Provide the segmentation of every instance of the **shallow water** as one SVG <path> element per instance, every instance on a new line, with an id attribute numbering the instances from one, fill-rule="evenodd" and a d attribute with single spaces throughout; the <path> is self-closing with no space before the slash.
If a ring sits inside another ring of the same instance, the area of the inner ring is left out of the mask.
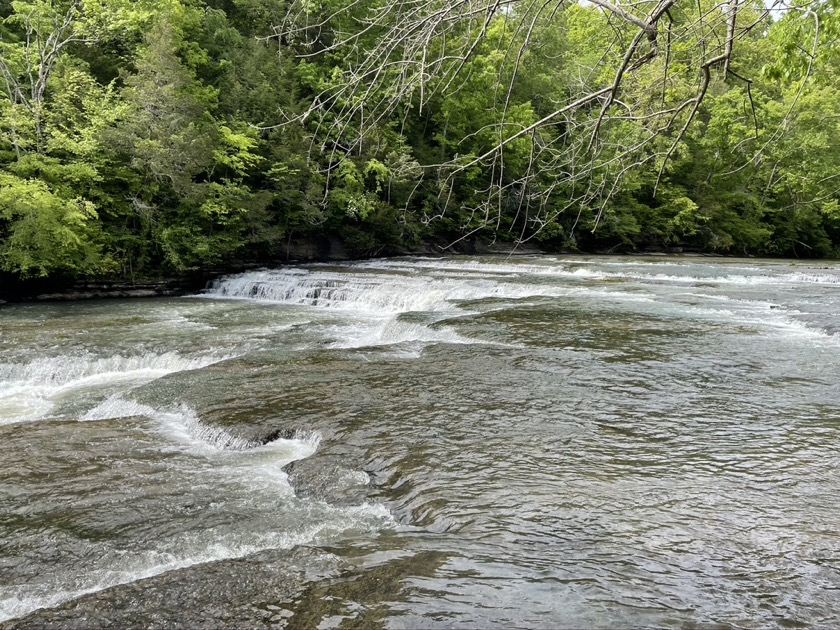
<path id="1" fill-rule="evenodd" d="M 11 626 L 226 625 L 300 627 L 826 627 L 840 624 L 840 365 L 840 265 L 770 261 L 694 258 L 490 257 L 386 260 L 251 272 L 224 279 L 202 295 L 187 298 L 4 306 L 0 313 L 0 615 Z"/>

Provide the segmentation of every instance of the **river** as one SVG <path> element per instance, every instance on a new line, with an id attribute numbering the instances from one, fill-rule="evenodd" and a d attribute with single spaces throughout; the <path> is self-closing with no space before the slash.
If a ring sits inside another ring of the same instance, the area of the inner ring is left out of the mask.
<path id="1" fill-rule="evenodd" d="M 200 295 L 179 298 L 4 305 L 0 310 L 0 624 L 1 628 L 102 626 L 364 628 L 837 627 L 840 613 L 840 264 L 747 259 L 547 256 L 395 259 L 253 271 L 221 279 Z"/>

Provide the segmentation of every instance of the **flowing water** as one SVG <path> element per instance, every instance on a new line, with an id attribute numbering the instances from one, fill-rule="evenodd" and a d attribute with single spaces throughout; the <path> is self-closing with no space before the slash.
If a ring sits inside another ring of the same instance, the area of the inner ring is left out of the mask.
<path id="1" fill-rule="evenodd" d="M 268 626 L 295 628 L 828 627 L 840 625 L 840 265 L 699 258 L 491 257 L 387 260 L 254 271 L 222 279 L 201 295 L 184 298 L 2 306 L 0 318 L 0 620 L 7 627 Z"/>

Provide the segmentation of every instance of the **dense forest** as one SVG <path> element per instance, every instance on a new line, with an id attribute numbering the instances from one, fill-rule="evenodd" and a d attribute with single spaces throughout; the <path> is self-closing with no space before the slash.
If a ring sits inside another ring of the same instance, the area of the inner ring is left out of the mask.
<path id="1" fill-rule="evenodd" d="M 341 239 L 349 255 L 361 257 L 411 251 L 430 241 L 443 245 L 477 239 L 536 243 L 546 250 L 619 251 L 679 248 L 723 254 L 828 257 L 840 254 L 840 24 L 833 2 L 788 3 L 769 10 L 765 2 L 700 0 L 614 5 L 604 2 L 405 2 L 387 20 L 370 18 L 390 12 L 388 2 L 250 0 L 0 0 L 0 269 L 7 278 L 143 277 L 221 268 L 235 261 L 274 261 L 291 241 L 330 237 Z M 441 14 L 446 30 L 399 31 L 411 10 L 427 24 Z M 662 18 L 655 32 L 637 16 L 649 11 Z M 408 63 L 420 68 L 419 81 L 404 73 Z M 582 93 L 595 95 L 566 108 Z"/>

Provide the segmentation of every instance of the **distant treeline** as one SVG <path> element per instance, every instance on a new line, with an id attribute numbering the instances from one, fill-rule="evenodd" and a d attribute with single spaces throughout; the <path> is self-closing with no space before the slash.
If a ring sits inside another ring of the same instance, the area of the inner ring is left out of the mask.
<path id="1" fill-rule="evenodd" d="M 576 191 L 544 182 L 539 212 L 526 213 L 514 193 L 495 201 L 495 213 L 481 212 L 499 166 L 480 162 L 450 178 L 440 166 L 458 157 L 484 155 L 499 139 L 500 101 L 505 100 L 505 123 L 525 128 L 579 91 L 582 81 L 590 88 L 609 85 L 621 51 L 611 50 L 621 26 L 597 5 L 568 3 L 536 20 L 516 7 L 498 14 L 450 87 L 426 98 L 421 109 L 409 93 L 403 106 L 374 121 L 329 125 L 330 111 L 305 117 L 315 102 L 342 81 L 372 33 L 352 13 L 371 9 L 349 1 L 313 3 L 308 19 L 321 26 L 315 37 L 295 39 L 274 28 L 289 21 L 289 7 L 282 0 L 0 0 L 0 271 L 15 277 L 147 277 L 223 267 L 231 261 L 272 260 L 289 240 L 338 236 L 351 256 L 385 255 L 416 248 L 426 241 L 453 242 L 463 237 L 511 241 L 531 239 L 545 249 L 616 251 L 678 247 L 718 253 L 810 257 L 837 256 L 840 251 L 840 39 L 832 3 L 819 3 L 819 21 L 792 10 L 773 20 L 760 20 L 764 2 L 742 2 L 730 74 L 716 68 L 698 115 L 665 163 L 661 154 L 678 132 L 687 112 L 662 131 L 658 149 L 608 180 L 614 182 L 568 206 Z M 702 69 L 679 60 L 708 42 L 683 39 L 621 89 L 637 91 L 635 101 L 678 99 L 695 92 Z M 565 134 L 571 119 L 505 145 L 503 177 L 516 181 L 543 134 Z M 598 144 L 618 154 L 644 126 L 644 111 L 637 110 L 601 129 Z M 354 28 L 360 30 L 354 47 L 330 46 Z M 690 2 L 693 11 L 715 11 L 714 2 Z M 521 20 L 535 21 L 523 47 Z M 687 9 L 671 18 L 688 20 Z"/>

